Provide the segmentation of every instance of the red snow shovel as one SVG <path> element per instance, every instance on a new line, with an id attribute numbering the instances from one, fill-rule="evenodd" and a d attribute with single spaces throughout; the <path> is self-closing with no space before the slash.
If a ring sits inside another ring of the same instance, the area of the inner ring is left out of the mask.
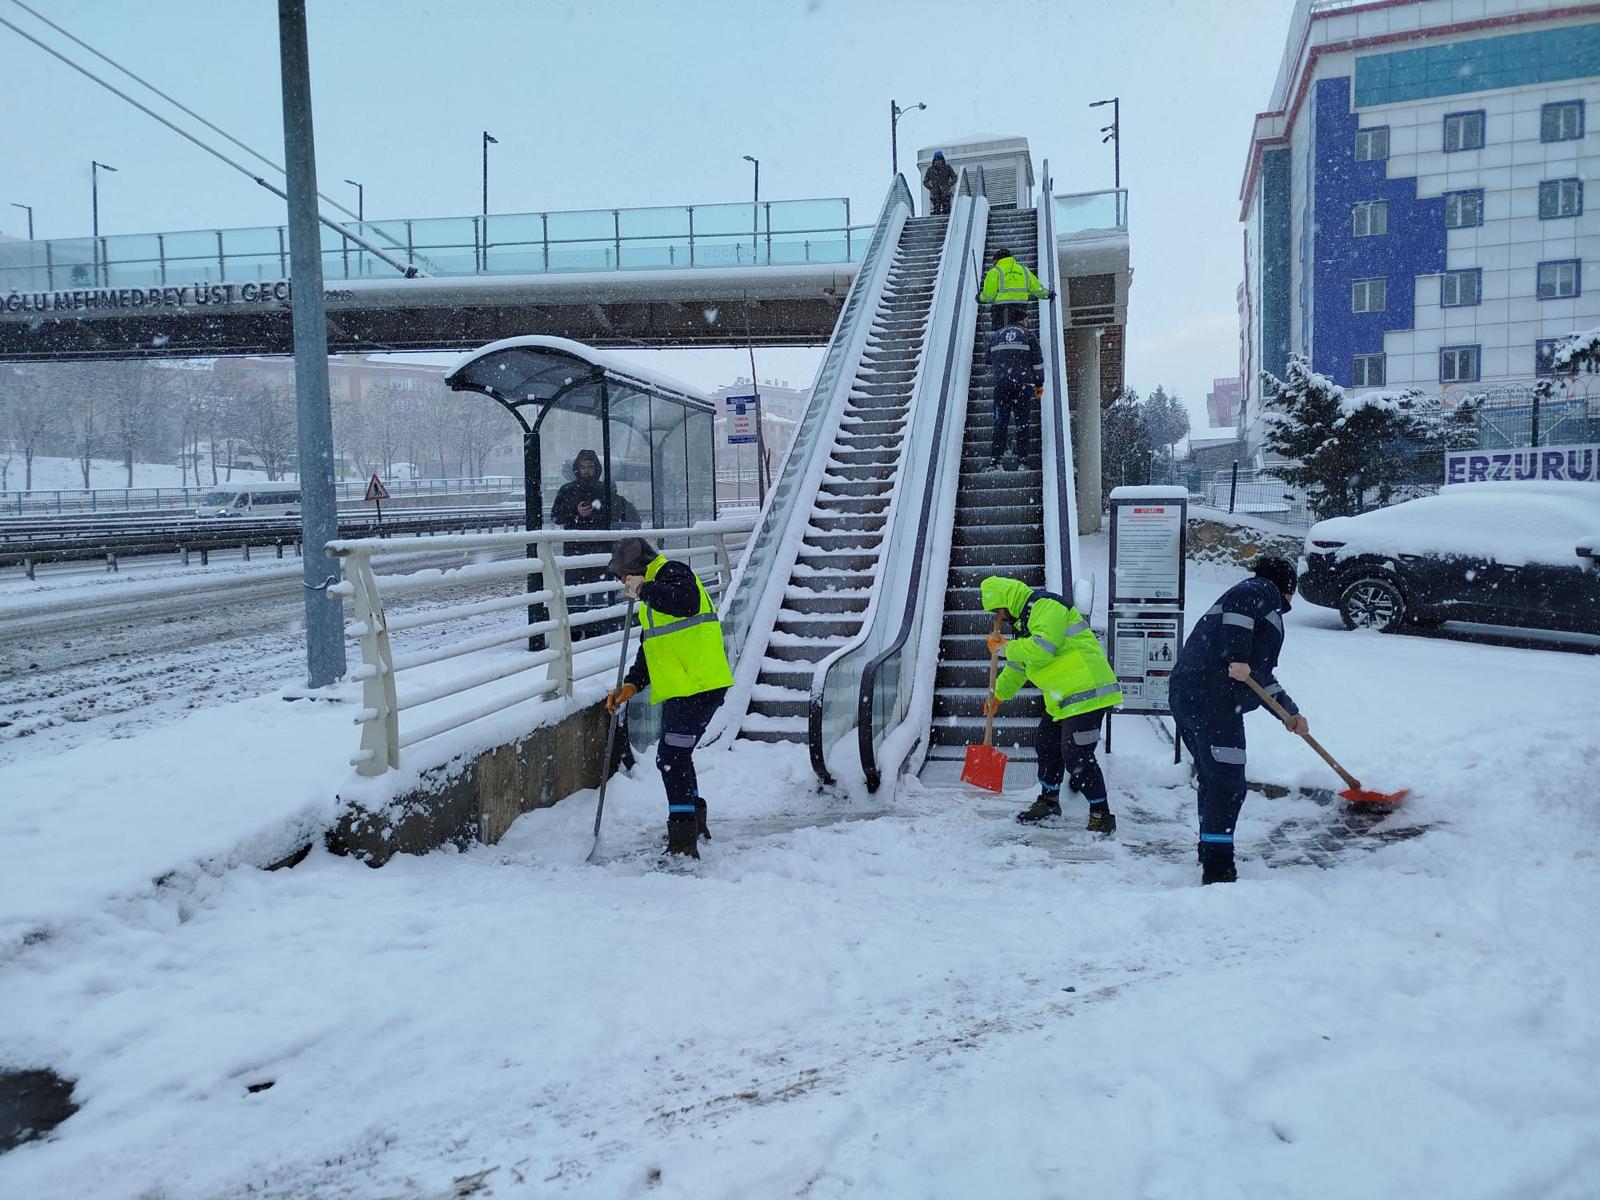
<path id="1" fill-rule="evenodd" d="M 1363 789 L 1360 781 L 1349 772 L 1308 732 L 1300 732 L 1300 736 L 1335 770 L 1347 785 L 1347 789 L 1338 794 L 1349 802 L 1357 804 L 1388 805 L 1397 804 L 1409 794 L 1409 788 L 1387 793 Z M 1268 708 L 1282 720 L 1287 720 L 1290 716 L 1253 678 L 1246 676 L 1244 680 Z"/>
<path id="2" fill-rule="evenodd" d="M 993 746 L 993 717 L 986 715 L 984 739 L 982 745 L 968 745 L 960 778 L 964 782 L 979 788 L 996 793 L 1002 792 L 1008 755 Z M 987 694 L 992 694 L 997 673 L 998 653 L 992 650 Z M 1001 631 L 1000 620 L 997 616 L 994 628 L 995 634 Z"/>

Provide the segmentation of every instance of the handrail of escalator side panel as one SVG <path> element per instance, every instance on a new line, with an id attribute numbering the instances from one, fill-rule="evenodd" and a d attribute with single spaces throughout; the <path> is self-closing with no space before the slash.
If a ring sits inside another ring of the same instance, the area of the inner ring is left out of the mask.
<path id="1" fill-rule="evenodd" d="M 1065 336 L 1056 308 L 1057 298 L 1039 302 L 1040 330 L 1047 330 L 1050 346 L 1050 381 L 1051 417 L 1055 455 L 1054 472 L 1056 495 L 1054 538 L 1050 536 L 1048 512 L 1046 516 L 1046 553 L 1047 587 L 1053 582 L 1049 577 L 1052 553 L 1059 562 L 1059 594 L 1071 599 L 1074 595 L 1075 555 L 1077 547 L 1076 504 L 1066 382 L 1064 374 Z M 1037 236 L 1041 270 L 1048 292 L 1059 299 L 1064 293 L 1060 273 L 1060 262 L 1055 241 L 1055 221 L 1052 180 L 1047 159 L 1043 164 Z M 1098 395 L 1087 399 L 1098 401 Z"/>
<path id="2" fill-rule="evenodd" d="M 869 792 L 875 792 L 882 782 L 873 744 L 873 700 L 879 671 L 883 663 L 903 649 L 909 636 L 913 619 L 922 600 L 922 577 L 931 512 L 938 476 L 936 468 L 930 467 L 921 502 L 910 579 L 900 626 L 894 641 L 864 667 L 858 694 L 857 725 L 860 756 Z M 961 307 L 959 300 L 952 314 L 944 374 L 941 384 L 935 437 L 929 456 L 929 464 L 937 464 L 945 431 L 945 414 L 949 405 L 952 376 L 955 369 Z M 956 294 L 958 298 L 964 295 L 963 287 L 977 287 L 978 281 L 966 282 L 972 247 L 975 205 L 969 211 L 969 221 L 965 234 Z M 971 354 L 971 345 L 963 348 Z"/>

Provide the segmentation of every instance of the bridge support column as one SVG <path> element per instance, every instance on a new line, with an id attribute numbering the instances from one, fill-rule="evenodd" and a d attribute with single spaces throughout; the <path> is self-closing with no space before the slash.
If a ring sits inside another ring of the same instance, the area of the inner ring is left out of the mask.
<path id="1" fill-rule="evenodd" d="M 1098 531 L 1101 527 L 1102 506 L 1101 467 L 1101 430 L 1099 329 L 1071 328 L 1066 333 L 1071 340 L 1075 369 L 1071 385 L 1072 407 L 1072 423 L 1079 532 L 1085 534 Z"/>

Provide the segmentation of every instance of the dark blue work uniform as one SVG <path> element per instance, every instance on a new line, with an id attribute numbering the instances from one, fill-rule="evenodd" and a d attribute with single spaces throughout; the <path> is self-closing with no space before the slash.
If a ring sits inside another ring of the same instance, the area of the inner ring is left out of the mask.
<path id="1" fill-rule="evenodd" d="M 1016 456 L 1019 460 L 1027 457 L 1029 449 L 1028 413 L 1036 407 L 1035 388 L 1043 382 L 1043 358 L 1041 345 L 1036 335 L 1020 325 L 1007 324 L 988 335 L 987 358 L 992 373 L 994 414 L 991 457 L 997 461 L 1005 450 L 1010 420 L 1016 418 Z"/>
<path id="2" fill-rule="evenodd" d="M 1273 676 L 1285 636 L 1282 616 L 1290 604 L 1272 581 L 1254 576 L 1230 588 L 1198 622 L 1183 645 L 1170 682 L 1170 704 L 1179 732 L 1197 767 L 1200 835 L 1199 857 L 1209 876 L 1233 870 L 1234 830 L 1246 790 L 1244 714 L 1261 705 L 1247 684 L 1230 679 L 1226 669 L 1231 662 L 1248 662 L 1253 679 L 1292 716 L 1299 708 Z"/>

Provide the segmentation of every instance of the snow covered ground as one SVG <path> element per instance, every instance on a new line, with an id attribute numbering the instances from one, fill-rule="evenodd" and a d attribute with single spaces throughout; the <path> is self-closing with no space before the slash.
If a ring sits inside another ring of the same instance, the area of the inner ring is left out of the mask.
<path id="1" fill-rule="evenodd" d="M 83 490 L 84 484 L 80 462 L 74 458 L 37 456 L 33 464 L 32 490 Z M 177 465 L 165 464 L 135 463 L 132 487 L 138 488 L 166 487 L 201 486 L 210 486 L 210 462 L 201 465 L 201 484 L 196 485 L 193 476 Z M 100 489 L 121 489 L 129 486 L 126 466 L 121 459 L 91 459 L 89 487 Z M 7 488 L 12 491 L 24 489 L 27 470 L 21 454 L 15 453 L 7 473 Z M 232 483 L 267 481 L 265 471 L 236 468 L 231 474 Z M 219 465 L 218 479 L 224 478 L 227 472 Z"/>
<path id="2" fill-rule="evenodd" d="M 1416 789 L 1403 810 L 1369 830 L 1309 797 L 1250 797 L 1240 829 L 1241 883 L 1201 890 L 1193 857 L 1193 795 L 1152 722 L 1121 718 L 1106 769 L 1122 824 L 1115 847 L 1098 856 L 1077 828 L 1025 833 L 1008 820 L 1028 789 L 998 799 L 910 787 L 896 800 L 819 794 L 802 751 L 747 744 L 698 756 L 716 838 L 692 877 L 649 869 L 665 806 L 649 760 L 607 793 L 607 865 L 585 866 L 593 794 L 523 817 L 498 846 L 398 860 L 378 871 L 316 851 L 292 871 L 157 861 L 139 840 L 120 864 L 82 859 L 70 834 L 162 787 L 182 793 L 222 720 L 316 711 L 268 699 L 198 714 L 123 742 L 101 763 L 90 748 L 0 767 L 0 804 L 10 831 L 47 824 L 57 832 L 3 863 L 9 907 L 34 907 L 76 875 L 51 936 L 0 950 L 0 1067 L 48 1065 L 77 1080 L 80 1110 L 51 1137 L 0 1157 L 0 1195 L 24 1197 L 270 1197 L 622 1196 L 1593 1197 L 1600 1172 L 1600 935 L 1600 811 L 1595 804 L 1600 658 L 1343 631 L 1329 610 L 1294 609 L 1281 676 L 1327 745 L 1371 787 Z M 321 734 L 283 727 L 303 765 L 244 759 L 220 783 L 207 844 L 221 847 L 316 815 Z M 1328 772 L 1301 742 L 1258 713 L 1249 719 L 1252 779 L 1327 786 Z M 75 773 L 98 782 L 65 813 L 39 813 L 40 784 Z M 1201 612 L 1239 573 L 1191 566 L 1190 608 Z M 138 746 L 170 776 L 129 774 Z M 203 843 L 185 834 L 167 848 L 181 857 Z M 192 820 L 189 794 L 168 815 Z"/>

